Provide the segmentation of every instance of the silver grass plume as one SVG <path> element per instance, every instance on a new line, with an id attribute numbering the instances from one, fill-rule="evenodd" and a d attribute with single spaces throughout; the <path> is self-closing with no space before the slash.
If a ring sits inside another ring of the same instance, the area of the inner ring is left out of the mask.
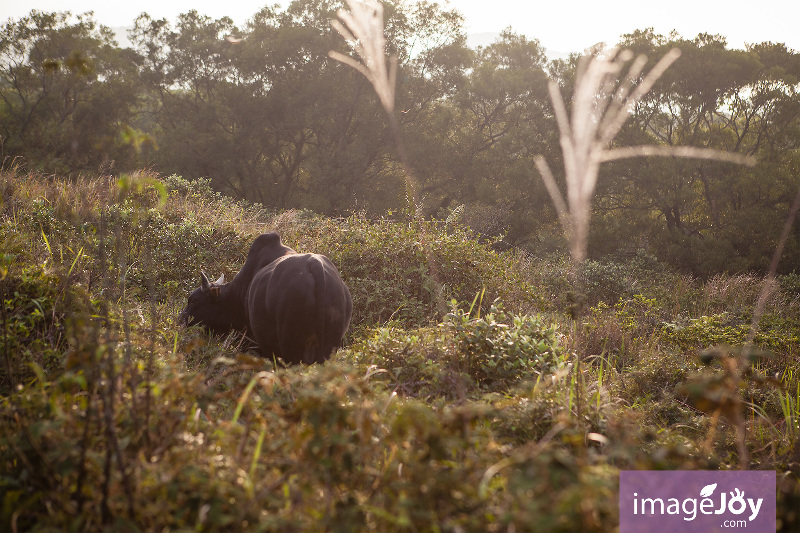
<path id="1" fill-rule="evenodd" d="M 365 76 L 372 85 L 387 114 L 391 131 L 404 169 L 407 201 L 415 216 L 420 217 L 422 207 L 417 198 L 417 184 L 412 172 L 402 138 L 400 126 L 395 113 L 395 95 L 397 59 L 394 55 L 387 60 L 385 53 L 386 42 L 384 31 L 383 5 L 377 0 L 345 0 L 350 10 L 339 9 L 337 15 L 340 20 L 331 20 L 332 25 L 354 49 L 360 60 L 333 50 L 329 51 L 329 57 L 350 66 Z"/>
<path id="2" fill-rule="evenodd" d="M 394 112 L 395 83 L 396 79 L 397 57 L 392 57 L 387 64 L 385 53 L 385 44 L 383 10 L 382 4 L 376 0 L 347 0 L 349 12 L 343 9 L 337 10 L 337 16 L 342 20 L 332 20 L 331 24 L 354 48 L 357 55 L 361 58 L 360 62 L 350 56 L 332 50 L 328 53 L 330 57 L 354 68 L 365 76 L 373 86 L 385 110 L 389 113 Z"/>
<path id="3" fill-rule="evenodd" d="M 680 50 L 676 48 L 670 51 L 642 78 L 642 73 L 648 59 L 642 54 L 635 58 L 629 50 L 617 51 L 582 58 L 579 66 L 572 101 L 572 114 L 568 114 L 557 83 L 550 81 L 549 90 L 559 129 L 564 162 L 567 194 L 566 202 L 559 190 L 555 178 L 543 156 L 536 156 L 535 163 L 558 213 L 560 222 L 570 245 L 570 253 L 574 264 L 579 267 L 586 257 L 586 253 L 592 196 L 597 182 L 600 164 L 612 160 L 653 155 L 710 159 L 739 163 L 753 163 L 750 159 L 738 154 L 710 149 L 683 147 L 642 146 L 609 148 L 636 105 L 651 89 L 657 80 L 680 55 Z M 633 59 L 623 79 L 618 81 L 620 72 Z"/>

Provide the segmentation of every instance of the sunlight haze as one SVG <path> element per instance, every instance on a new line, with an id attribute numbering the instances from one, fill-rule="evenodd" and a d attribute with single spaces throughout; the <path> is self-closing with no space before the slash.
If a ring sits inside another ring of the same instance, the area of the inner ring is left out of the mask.
<path id="1" fill-rule="evenodd" d="M 465 14 L 467 34 L 497 33 L 510 26 L 515 31 L 537 39 L 550 50 L 560 52 L 580 51 L 601 41 L 612 44 L 623 34 L 649 27 L 664 35 L 675 29 L 682 37 L 693 37 L 702 32 L 726 36 L 730 47 L 741 48 L 747 43 L 780 42 L 795 50 L 800 49 L 800 34 L 795 27 L 800 14 L 800 2 L 792 0 L 765 0 L 757 4 L 737 0 L 724 2 L 714 1 L 679 0 L 661 3 L 643 3 L 637 0 L 612 0 L 604 2 L 589 0 L 550 2 L 522 2 L 518 0 L 495 0 L 490 3 L 480 0 L 454 0 L 448 4 Z M 270 3 L 248 0 L 233 2 L 213 2 L 206 0 L 155 1 L 147 0 L 126 3 L 103 0 L 31 0 L 27 2 L 12 2 L 4 0 L 0 9 L 0 19 L 18 18 L 27 14 L 30 10 L 83 12 L 94 11 L 96 19 L 102 24 L 113 27 L 130 26 L 140 12 L 146 12 L 154 18 L 166 18 L 173 20 L 180 14 L 193 9 L 216 18 L 228 15 L 240 26 L 261 8 Z M 278 2 L 284 6 L 289 2 Z"/>

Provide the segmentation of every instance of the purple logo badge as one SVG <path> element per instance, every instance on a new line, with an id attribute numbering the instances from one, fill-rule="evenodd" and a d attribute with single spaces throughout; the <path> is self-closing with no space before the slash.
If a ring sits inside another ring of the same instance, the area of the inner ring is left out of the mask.
<path id="1" fill-rule="evenodd" d="M 773 533 L 776 529 L 776 475 L 774 471 L 620 471 L 620 533 L 659 533 L 667 531 L 679 531 L 683 533 L 703 533 L 741 531 L 752 533 Z"/>

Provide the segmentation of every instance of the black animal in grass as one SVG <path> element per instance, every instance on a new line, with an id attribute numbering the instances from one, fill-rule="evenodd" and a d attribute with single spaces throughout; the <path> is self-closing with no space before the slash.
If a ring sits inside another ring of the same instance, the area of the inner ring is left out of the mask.
<path id="1" fill-rule="evenodd" d="M 323 362 L 341 343 L 352 316 L 352 301 L 349 291 L 332 262 L 324 255 L 309 253 L 300 254 L 282 244 L 278 233 L 270 232 L 259 236 L 251 246 L 245 264 L 231 282 L 224 284 L 224 276 L 212 283 L 201 271 L 201 286 L 192 292 L 180 319 L 188 325 L 201 324 L 215 333 L 226 333 L 232 330 L 244 331 L 257 342 L 261 355 L 268 357 L 276 356 L 290 364 Z"/>

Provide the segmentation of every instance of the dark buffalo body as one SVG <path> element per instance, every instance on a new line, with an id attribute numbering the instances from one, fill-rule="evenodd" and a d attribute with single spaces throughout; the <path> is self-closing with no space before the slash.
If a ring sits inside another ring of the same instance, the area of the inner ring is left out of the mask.
<path id="1" fill-rule="evenodd" d="M 224 284 L 222 278 L 212 283 L 201 273 L 201 287 L 192 292 L 181 318 L 190 325 L 201 324 L 216 333 L 226 333 L 232 330 L 246 331 L 258 344 L 260 353 L 267 357 L 275 355 L 289 364 L 323 362 L 340 345 L 349 324 L 352 312 L 351 297 L 335 266 L 327 257 L 317 254 L 300 254 L 282 244 L 277 233 L 260 234 L 251 247 L 245 264 L 230 283 Z"/>

